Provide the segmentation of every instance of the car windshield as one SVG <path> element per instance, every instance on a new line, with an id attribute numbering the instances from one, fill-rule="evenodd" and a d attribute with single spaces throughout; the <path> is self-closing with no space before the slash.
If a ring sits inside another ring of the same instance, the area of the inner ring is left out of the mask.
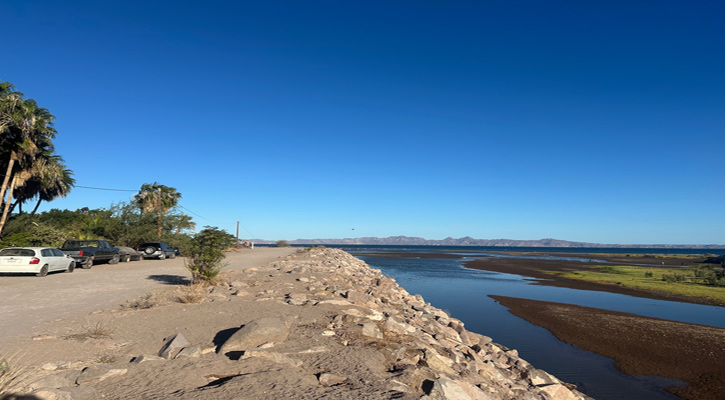
<path id="1" fill-rule="evenodd" d="M 0 250 L 0 256 L 14 256 L 31 257 L 35 256 L 35 252 L 33 250 L 27 249 L 9 248 L 4 249 Z"/>
<path id="2" fill-rule="evenodd" d="M 98 247 L 98 245 L 96 241 L 95 241 L 74 240 L 76 241 L 67 241 L 64 243 L 62 248 L 67 249 L 77 248 L 84 247 Z"/>

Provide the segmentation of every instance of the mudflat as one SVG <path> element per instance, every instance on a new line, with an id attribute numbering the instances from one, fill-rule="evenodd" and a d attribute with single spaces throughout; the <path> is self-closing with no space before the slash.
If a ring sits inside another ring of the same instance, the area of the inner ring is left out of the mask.
<path id="1" fill-rule="evenodd" d="M 688 382 L 688 386 L 671 387 L 667 390 L 685 399 L 720 400 L 725 392 L 725 329 L 678 322 L 574 305 L 500 296 L 489 296 L 510 309 L 511 313 L 548 330 L 559 339 L 583 349 L 614 359 L 616 368 L 629 375 L 654 375 L 677 379 Z"/>
<path id="2" fill-rule="evenodd" d="M 601 263 L 593 262 L 540 258 L 542 259 L 498 257 L 488 257 L 465 262 L 467 268 L 520 275 L 537 279 L 536 284 L 585 290 L 602 291 L 660 300 L 677 301 L 698 304 L 724 306 L 721 302 L 715 300 L 672 293 L 642 289 L 570 279 L 555 275 L 550 272 L 565 272 L 591 270 L 602 265 Z M 622 255 L 612 255 L 564 253 L 510 253 L 511 255 L 544 256 L 549 256 L 594 259 L 627 265 L 635 265 L 648 264 L 654 270 L 664 262 L 667 266 L 692 264 L 705 259 L 668 257 L 663 259 L 641 255 L 626 257 Z"/>

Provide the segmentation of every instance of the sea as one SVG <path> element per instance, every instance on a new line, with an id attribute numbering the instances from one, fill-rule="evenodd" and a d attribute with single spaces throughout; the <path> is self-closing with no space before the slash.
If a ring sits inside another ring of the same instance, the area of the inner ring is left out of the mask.
<path id="1" fill-rule="evenodd" d="M 517 350 L 523 359 L 565 381 L 576 385 L 580 391 L 599 400 L 629 399 L 648 400 L 675 400 L 679 398 L 665 391 L 665 387 L 685 384 L 675 380 L 650 376 L 628 376 L 616 370 L 611 359 L 583 350 L 558 340 L 548 331 L 511 314 L 508 309 L 487 296 L 497 295 L 574 304 L 665 319 L 725 328 L 725 307 L 719 307 L 649 299 L 611 293 L 536 285 L 532 279 L 518 275 L 469 269 L 464 267 L 465 262 L 482 257 L 541 257 L 524 254 L 504 255 L 491 252 L 544 252 L 604 254 L 725 254 L 725 249 L 592 248 L 500 247 L 462 246 L 409 246 L 331 245 L 356 255 L 373 267 L 392 277 L 410 293 L 421 295 L 434 306 L 449 311 L 452 316 L 463 321 L 468 329 L 490 337 L 496 342 Z M 418 258 L 413 253 L 454 254 L 464 258 Z M 412 253 L 410 257 L 396 258 L 374 256 L 376 252 Z M 579 259 L 573 255 L 560 257 L 564 259 Z"/>

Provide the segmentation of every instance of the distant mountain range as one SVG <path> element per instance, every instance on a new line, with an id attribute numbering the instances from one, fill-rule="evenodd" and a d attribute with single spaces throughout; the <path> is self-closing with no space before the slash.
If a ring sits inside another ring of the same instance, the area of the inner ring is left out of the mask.
<path id="1" fill-rule="evenodd" d="M 430 240 L 418 237 L 395 236 L 385 238 L 371 237 L 335 239 L 307 239 L 287 240 L 291 245 L 397 245 L 420 246 L 484 246 L 507 247 L 554 247 L 577 248 L 667 248 L 724 249 L 725 245 L 683 245 L 661 244 L 605 244 L 582 242 L 575 242 L 548 238 L 536 240 L 490 239 L 476 239 L 468 236 L 460 238 L 453 238 L 449 237 L 441 240 Z M 254 244 L 273 244 L 277 241 L 253 239 Z"/>

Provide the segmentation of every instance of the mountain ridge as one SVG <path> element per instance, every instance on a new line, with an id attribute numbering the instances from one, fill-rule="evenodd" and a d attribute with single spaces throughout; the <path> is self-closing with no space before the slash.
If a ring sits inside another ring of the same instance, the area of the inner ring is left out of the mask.
<path id="1" fill-rule="evenodd" d="M 684 244 L 607 244 L 571 241 L 549 238 L 533 240 L 499 239 L 478 239 L 468 236 L 457 238 L 448 237 L 444 239 L 427 239 L 419 237 L 397 236 L 382 237 L 369 237 L 334 239 L 298 239 L 286 241 L 292 245 L 403 245 L 426 246 L 479 246 L 502 247 L 552 247 L 575 248 L 651 248 L 724 249 L 725 245 L 711 244 L 688 245 Z M 258 239 L 250 240 L 257 244 L 273 244 L 277 241 Z"/>

